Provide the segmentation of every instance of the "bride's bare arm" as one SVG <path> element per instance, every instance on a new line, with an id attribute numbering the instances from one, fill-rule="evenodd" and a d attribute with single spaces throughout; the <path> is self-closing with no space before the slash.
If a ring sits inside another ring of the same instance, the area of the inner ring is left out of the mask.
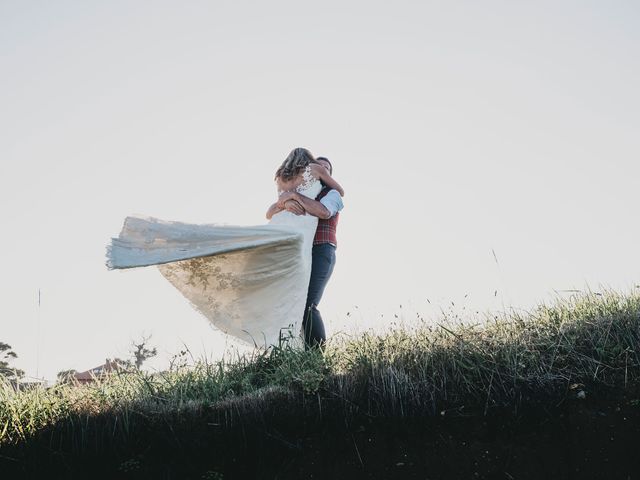
<path id="1" fill-rule="evenodd" d="M 322 181 L 325 185 L 334 190 L 338 191 L 343 198 L 345 193 L 341 185 L 337 182 L 323 166 L 316 164 L 311 165 L 312 174 Z"/>
<path id="2" fill-rule="evenodd" d="M 270 206 L 266 213 L 266 216 L 267 220 L 271 220 L 272 216 L 280 212 L 284 209 L 279 206 L 277 202 Z"/>
<path id="3" fill-rule="evenodd" d="M 289 198 L 284 201 L 279 201 L 271 205 L 266 213 L 266 217 L 269 221 L 276 214 L 284 210 L 286 210 L 297 215 L 302 215 L 306 213 L 305 209 L 295 198 Z"/>

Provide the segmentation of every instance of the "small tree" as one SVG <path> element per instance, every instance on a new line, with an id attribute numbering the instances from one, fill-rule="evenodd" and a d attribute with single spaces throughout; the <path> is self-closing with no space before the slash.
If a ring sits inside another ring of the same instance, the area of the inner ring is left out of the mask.
<path id="1" fill-rule="evenodd" d="M 143 335 L 140 340 L 136 341 L 132 341 L 132 348 L 130 352 L 133 356 L 133 360 L 137 369 L 140 369 L 143 363 L 147 360 L 157 355 L 157 349 L 148 345 L 151 335 L 145 336 Z"/>
<path id="2" fill-rule="evenodd" d="M 67 382 L 71 381 L 73 377 L 77 372 L 77 370 L 73 369 L 68 369 L 70 370 L 65 370 L 58 372 L 57 376 L 57 380 L 60 382 Z"/>
<path id="3" fill-rule="evenodd" d="M 129 371 L 134 368 L 133 367 L 133 363 L 131 360 L 118 358 L 119 357 L 116 357 L 110 360 L 108 358 L 107 361 L 110 361 L 116 365 L 118 369 Z"/>
<path id="4" fill-rule="evenodd" d="M 0 342 L 0 377 L 4 377 L 11 381 L 16 381 L 24 376 L 24 371 L 13 367 L 9 367 L 9 361 L 18 358 L 17 354 L 13 351 L 11 346 L 5 343 Z"/>

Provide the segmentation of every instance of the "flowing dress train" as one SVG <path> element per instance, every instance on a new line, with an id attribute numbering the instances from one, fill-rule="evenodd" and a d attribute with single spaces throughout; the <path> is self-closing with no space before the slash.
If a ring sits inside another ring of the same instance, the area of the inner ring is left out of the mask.
<path id="1" fill-rule="evenodd" d="M 249 344 L 264 347 L 278 344 L 282 337 L 292 339 L 294 344 L 301 344 L 300 333 L 311 269 L 311 252 L 318 219 L 309 215 L 298 216 L 286 211 L 274 215 L 268 225 L 244 226 L 199 225 L 165 221 L 152 218 L 127 217 L 119 237 L 113 238 L 107 250 L 107 266 L 112 270 L 157 265 L 162 275 L 184 295 L 195 309 L 205 316 L 213 326 Z M 303 174 L 303 182 L 297 189 L 298 193 L 314 199 L 322 189 L 321 182 L 312 177 L 308 167 Z"/>

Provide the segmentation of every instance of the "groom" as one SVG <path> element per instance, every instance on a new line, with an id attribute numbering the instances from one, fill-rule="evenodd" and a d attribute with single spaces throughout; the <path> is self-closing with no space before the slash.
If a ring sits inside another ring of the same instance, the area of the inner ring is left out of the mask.
<path id="1" fill-rule="evenodd" d="M 342 198 L 338 192 L 328 187 L 324 187 L 315 200 L 306 197 L 295 192 L 285 192 L 278 201 L 278 206 L 300 216 L 305 213 L 318 217 L 318 225 L 312 248 L 312 267 L 303 323 L 303 327 L 306 349 L 317 347 L 323 348 L 326 341 L 324 324 L 318 307 L 325 288 L 332 274 L 336 259 L 335 255 L 337 244 L 336 233 L 339 217 L 339 213 L 343 207 Z M 317 157 L 316 161 L 332 174 L 332 164 L 326 157 Z"/>

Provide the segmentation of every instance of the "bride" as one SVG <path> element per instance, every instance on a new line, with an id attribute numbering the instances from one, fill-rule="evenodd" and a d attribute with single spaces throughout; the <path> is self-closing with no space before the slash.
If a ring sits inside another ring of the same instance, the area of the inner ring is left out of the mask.
<path id="1" fill-rule="evenodd" d="M 317 217 L 306 214 L 299 215 L 276 208 L 277 213 L 272 215 L 269 224 L 249 227 L 241 226 L 198 225 L 164 221 L 152 218 L 127 217 L 119 237 L 113 239 L 107 249 L 107 265 L 110 270 L 156 265 L 164 277 L 170 282 L 218 329 L 254 346 L 268 347 L 289 340 L 300 344 L 300 333 L 311 269 L 312 245 L 318 221 Z M 279 195 L 293 191 L 312 199 L 320 193 L 323 184 L 344 195 L 343 189 L 306 148 L 295 148 L 277 170 L 275 179 Z"/>

